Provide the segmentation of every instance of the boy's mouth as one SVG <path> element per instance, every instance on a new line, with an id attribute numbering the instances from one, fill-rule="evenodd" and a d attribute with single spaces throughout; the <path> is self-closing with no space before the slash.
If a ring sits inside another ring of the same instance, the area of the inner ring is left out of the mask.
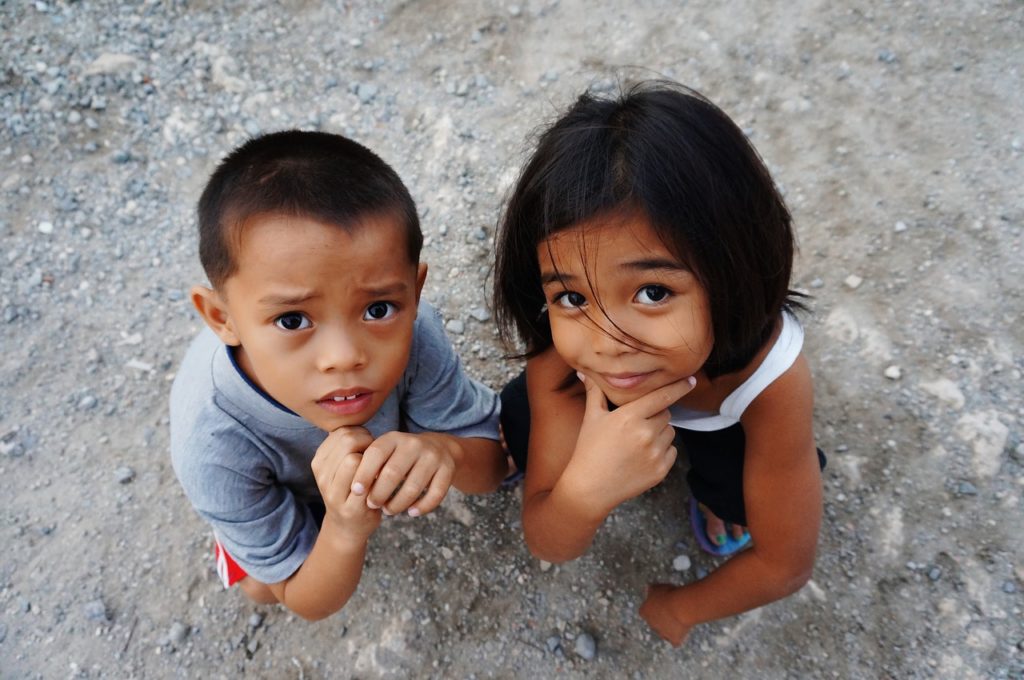
<path id="1" fill-rule="evenodd" d="M 326 395 L 316 402 L 320 407 L 336 415 L 351 415 L 359 413 L 369 405 L 372 395 L 372 390 L 360 387 L 349 389 L 337 390 Z"/>

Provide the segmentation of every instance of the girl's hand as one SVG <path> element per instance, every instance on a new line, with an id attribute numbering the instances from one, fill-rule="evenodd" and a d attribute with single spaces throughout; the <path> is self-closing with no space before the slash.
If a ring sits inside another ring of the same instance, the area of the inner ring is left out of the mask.
<path id="1" fill-rule="evenodd" d="M 671 593 L 677 588 L 667 584 L 653 584 L 648 586 L 646 598 L 639 610 L 640 615 L 659 636 L 674 646 L 682 645 L 693 626 L 680 622 L 672 610 Z"/>
<path id="2" fill-rule="evenodd" d="M 435 509 L 443 500 L 453 480 L 456 468 L 453 438 L 431 433 L 412 434 L 394 431 L 382 435 L 366 448 L 361 464 L 352 481 L 352 493 L 359 496 L 365 495 L 365 504 L 372 509 L 382 508 L 385 514 L 392 515 L 406 511 L 413 516 L 425 514 Z"/>
<path id="3" fill-rule="evenodd" d="M 311 467 L 332 525 L 337 527 L 341 537 L 357 544 L 363 544 L 381 523 L 381 511 L 368 508 L 363 498 L 351 492 L 353 480 L 363 458 L 362 452 L 374 441 L 372 435 L 362 427 L 354 426 L 340 428 L 330 433 L 318 449 L 311 463 Z"/>
<path id="4" fill-rule="evenodd" d="M 596 382 L 579 374 L 586 389 L 586 407 L 575 449 L 562 480 L 568 478 L 581 497 L 600 505 L 608 512 L 623 502 L 640 494 L 661 482 L 671 468 L 677 456 L 677 450 L 673 444 L 675 433 L 670 423 L 669 407 L 693 389 L 693 378 L 683 379 L 657 389 L 610 413 L 607 398 Z"/>

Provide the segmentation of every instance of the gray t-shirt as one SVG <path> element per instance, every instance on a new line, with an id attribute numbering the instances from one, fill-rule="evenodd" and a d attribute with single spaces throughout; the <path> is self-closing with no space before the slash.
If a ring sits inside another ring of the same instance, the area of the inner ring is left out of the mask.
<path id="1" fill-rule="evenodd" d="M 295 572 L 310 553 L 319 530 L 308 503 L 322 500 L 309 464 L 327 434 L 274 401 L 246 378 L 234 361 L 231 351 L 207 328 L 193 340 L 172 386 L 170 405 L 171 453 L 174 468 L 187 496 L 201 517 L 210 523 L 222 546 L 246 572 L 262 583 L 281 582 Z M 433 308 L 421 301 L 416 319 L 409 362 L 396 388 L 365 427 L 376 437 L 390 431 L 443 432 L 457 436 L 498 439 L 499 400 L 491 390 L 466 376 Z"/>

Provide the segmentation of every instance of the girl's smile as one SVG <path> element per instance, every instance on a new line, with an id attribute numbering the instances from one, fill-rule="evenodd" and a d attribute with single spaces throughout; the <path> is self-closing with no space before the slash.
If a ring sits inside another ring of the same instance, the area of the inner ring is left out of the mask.
<path id="1" fill-rule="evenodd" d="M 540 243 L 537 250 L 554 346 L 569 366 L 596 380 L 609 399 L 618 404 L 625 404 L 659 387 L 698 373 L 710 354 L 713 342 L 707 295 L 694 274 L 661 242 L 645 217 L 634 212 L 617 212 L 559 232 Z"/>

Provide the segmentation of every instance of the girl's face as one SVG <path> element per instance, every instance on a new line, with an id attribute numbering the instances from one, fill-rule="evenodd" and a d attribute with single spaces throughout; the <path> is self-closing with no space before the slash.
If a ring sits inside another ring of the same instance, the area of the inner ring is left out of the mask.
<path id="1" fill-rule="evenodd" d="M 561 231 L 538 244 L 538 255 L 543 289 L 547 303 L 554 346 L 561 357 L 571 367 L 596 382 L 611 402 L 622 405 L 667 384 L 697 374 L 711 353 L 713 338 L 707 295 L 693 273 L 662 243 L 646 219 L 633 214 L 613 214 Z"/>

